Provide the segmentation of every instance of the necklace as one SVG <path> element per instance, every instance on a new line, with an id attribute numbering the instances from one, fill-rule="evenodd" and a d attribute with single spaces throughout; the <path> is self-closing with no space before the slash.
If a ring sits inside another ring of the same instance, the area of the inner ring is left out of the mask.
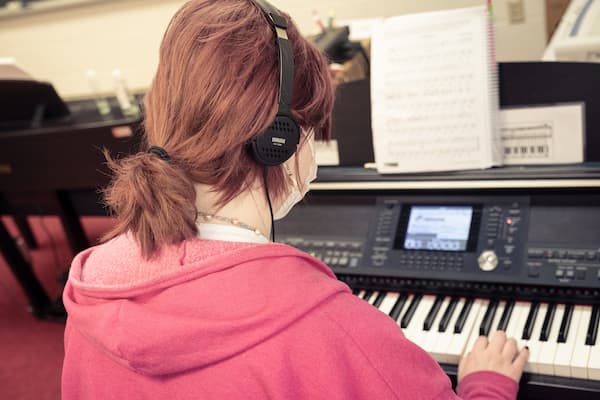
<path id="1" fill-rule="evenodd" d="M 260 230 L 249 225 L 235 218 L 230 218 L 222 216 L 206 213 L 197 210 L 197 216 L 202 218 L 208 223 L 214 220 L 227 223 L 254 232 L 256 235 L 266 237 Z"/>

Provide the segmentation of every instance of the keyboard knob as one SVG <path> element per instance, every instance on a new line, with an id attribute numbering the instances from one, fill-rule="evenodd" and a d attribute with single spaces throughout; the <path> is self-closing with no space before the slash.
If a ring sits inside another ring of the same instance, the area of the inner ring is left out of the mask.
<path id="1" fill-rule="evenodd" d="M 486 250 L 481 253 L 478 259 L 478 262 L 480 269 L 487 272 L 492 271 L 496 268 L 498 264 L 498 260 L 497 256 L 494 251 L 490 250 Z"/>

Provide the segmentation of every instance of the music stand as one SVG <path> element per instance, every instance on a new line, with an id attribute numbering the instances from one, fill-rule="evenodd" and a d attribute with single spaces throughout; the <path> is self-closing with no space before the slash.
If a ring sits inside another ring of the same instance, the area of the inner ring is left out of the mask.
<path id="1" fill-rule="evenodd" d="M 36 128 L 40 126 L 43 121 L 53 120 L 51 121 L 61 120 L 69 117 L 70 113 L 69 109 L 56 92 L 54 88 L 50 83 L 31 80 L 18 80 L 0 80 L 0 130 Z"/>

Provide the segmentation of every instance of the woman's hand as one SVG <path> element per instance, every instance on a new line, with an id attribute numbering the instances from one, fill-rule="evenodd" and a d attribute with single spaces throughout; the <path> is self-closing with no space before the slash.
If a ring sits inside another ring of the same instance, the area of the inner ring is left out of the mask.
<path id="1" fill-rule="evenodd" d="M 466 355 L 461 359 L 458 370 L 458 383 L 468 374 L 479 371 L 493 371 L 499 373 L 519 382 L 521 376 L 529 355 L 529 351 L 527 346 L 518 351 L 516 340 L 512 338 L 508 339 L 505 332 L 501 331 L 496 331 L 489 342 L 486 336 L 480 336 L 476 341 L 471 352 Z"/>

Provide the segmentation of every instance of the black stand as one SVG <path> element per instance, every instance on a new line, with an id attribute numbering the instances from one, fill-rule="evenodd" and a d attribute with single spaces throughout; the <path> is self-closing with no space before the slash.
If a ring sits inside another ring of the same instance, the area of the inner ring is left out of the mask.
<path id="1" fill-rule="evenodd" d="M 32 267 L 24 258 L 1 220 L 0 221 L 0 251 L 4 257 L 9 267 L 25 293 L 30 303 L 32 314 L 38 318 L 42 318 L 46 317 L 53 307 L 49 297 L 39 282 L 33 271 Z"/>

